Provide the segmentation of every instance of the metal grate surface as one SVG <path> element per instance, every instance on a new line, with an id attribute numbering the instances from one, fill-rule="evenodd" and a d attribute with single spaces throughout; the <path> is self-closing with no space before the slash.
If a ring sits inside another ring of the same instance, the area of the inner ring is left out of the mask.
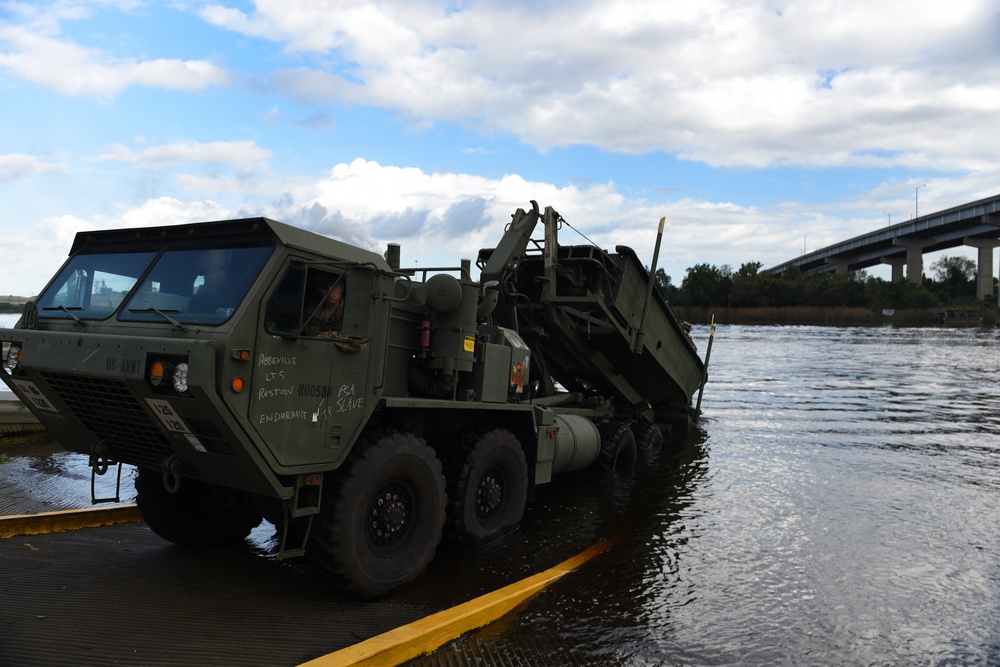
<path id="1" fill-rule="evenodd" d="M 123 381 L 103 378 L 73 375 L 53 372 L 42 372 L 45 380 L 87 428 L 93 432 L 110 447 L 116 460 L 133 465 L 159 468 L 162 460 L 172 454 L 172 449 L 154 421 L 130 392 Z"/>

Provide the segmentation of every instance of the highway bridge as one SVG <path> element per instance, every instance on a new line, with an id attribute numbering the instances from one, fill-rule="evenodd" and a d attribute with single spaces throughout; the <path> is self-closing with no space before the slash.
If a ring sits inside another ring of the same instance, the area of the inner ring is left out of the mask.
<path id="1" fill-rule="evenodd" d="M 889 226 L 803 255 L 767 270 L 778 277 L 795 265 L 804 273 L 823 271 L 850 272 L 881 264 L 891 264 L 893 282 L 903 281 L 906 266 L 906 279 L 915 283 L 922 282 L 923 266 L 923 254 L 961 246 L 970 246 L 978 249 L 977 277 L 977 295 L 981 299 L 993 292 L 994 249 L 1000 246 L 1000 195 L 991 197 L 915 218 L 903 223 Z"/>

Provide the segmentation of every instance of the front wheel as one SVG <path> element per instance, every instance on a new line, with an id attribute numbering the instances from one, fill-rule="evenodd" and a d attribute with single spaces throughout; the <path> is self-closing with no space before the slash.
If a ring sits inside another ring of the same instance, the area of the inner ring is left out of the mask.
<path id="1" fill-rule="evenodd" d="M 433 451 L 424 441 L 409 433 L 381 434 L 361 444 L 343 469 L 332 472 L 321 503 L 321 511 L 306 548 L 307 561 L 314 572 L 355 597 L 365 599 L 383 595 L 415 579 L 423 573 L 433 558 L 441 538 L 445 517 L 445 482 L 441 465 Z"/>
<path id="2" fill-rule="evenodd" d="M 180 546 L 190 548 L 205 548 L 240 542 L 262 521 L 261 515 L 252 509 L 249 502 L 240 492 L 188 478 L 183 479 L 173 494 L 165 488 L 162 471 L 138 467 L 135 483 L 137 494 L 136 503 L 145 522 L 160 537 Z"/>
<path id="3" fill-rule="evenodd" d="M 471 550 L 485 545 L 516 530 L 524 514 L 528 491 L 528 471 L 522 448 L 516 437 L 507 430 L 497 429 L 469 438 L 455 453 L 448 480 L 449 500 L 449 537 L 459 549 Z"/>

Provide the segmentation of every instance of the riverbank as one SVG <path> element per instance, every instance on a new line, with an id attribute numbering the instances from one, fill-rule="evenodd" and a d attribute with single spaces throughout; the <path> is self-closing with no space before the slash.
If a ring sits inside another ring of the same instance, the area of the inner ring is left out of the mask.
<path id="1" fill-rule="evenodd" d="M 905 327 L 936 326 L 946 326 L 939 309 L 933 310 L 923 309 L 880 311 L 864 308 L 776 307 L 772 308 L 702 308 L 673 306 L 673 310 L 682 320 L 695 324 L 709 324 L 714 316 L 716 323 L 721 324 L 800 325 L 823 326 L 872 326 L 893 325 Z M 980 308 L 981 326 L 994 326 L 997 321 L 997 307 Z M 963 325 L 978 325 L 979 323 L 965 321 Z"/>

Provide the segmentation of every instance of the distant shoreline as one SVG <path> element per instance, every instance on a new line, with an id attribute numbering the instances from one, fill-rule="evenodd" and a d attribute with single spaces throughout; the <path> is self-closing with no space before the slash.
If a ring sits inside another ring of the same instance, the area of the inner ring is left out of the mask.
<path id="1" fill-rule="evenodd" d="M 714 316 L 716 324 L 802 325 L 819 326 L 876 326 L 891 325 L 909 327 L 932 326 L 980 326 L 973 320 L 945 322 L 939 313 L 947 309 L 916 309 L 885 311 L 875 311 L 869 308 L 827 307 L 722 308 L 707 308 L 671 306 L 678 318 L 693 324 L 709 324 Z M 997 307 L 984 307 L 977 309 L 962 308 L 956 310 L 979 312 L 982 326 L 991 327 L 997 324 Z"/>
<path id="2" fill-rule="evenodd" d="M 25 303 L 34 297 L 22 297 L 11 295 L 6 295 L 1 297 L 0 298 L 0 313 L 22 313 Z"/>

